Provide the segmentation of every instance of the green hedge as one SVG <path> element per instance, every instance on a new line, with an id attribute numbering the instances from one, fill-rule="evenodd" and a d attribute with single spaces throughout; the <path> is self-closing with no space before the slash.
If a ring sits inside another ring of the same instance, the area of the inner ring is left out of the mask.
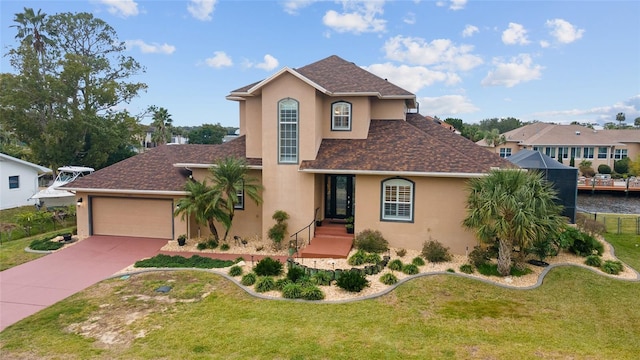
<path id="1" fill-rule="evenodd" d="M 174 268 L 202 268 L 207 269 L 228 267 L 235 264 L 235 262 L 231 260 L 227 260 L 213 259 L 196 255 L 189 258 L 186 258 L 178 255 L 174 256 L 161 254 L 148 259 L 137 261 L 134 266 L 141 268 L 157 267 Z"/>

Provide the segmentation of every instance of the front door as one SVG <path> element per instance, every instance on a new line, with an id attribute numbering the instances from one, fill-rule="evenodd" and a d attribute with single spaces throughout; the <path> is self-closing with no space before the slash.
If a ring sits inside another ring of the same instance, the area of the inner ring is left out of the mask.
<path id="1" fill-rule="evenodd" d="M 325 175 L 325 182 L 326 186 L 325 193 L 325 218 L 334 219 L 344 219 L 353 216 L 354 202 L 354 175 Z"/>

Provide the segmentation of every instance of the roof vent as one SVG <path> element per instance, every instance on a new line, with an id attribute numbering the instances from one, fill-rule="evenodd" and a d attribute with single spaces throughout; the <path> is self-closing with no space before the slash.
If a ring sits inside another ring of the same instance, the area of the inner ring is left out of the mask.
<path id="1" fill-rule="evenodd" d="M 576 135 L 580 135 L 581 134 L 580 131 L 575 131 L 575 132 Z"/>

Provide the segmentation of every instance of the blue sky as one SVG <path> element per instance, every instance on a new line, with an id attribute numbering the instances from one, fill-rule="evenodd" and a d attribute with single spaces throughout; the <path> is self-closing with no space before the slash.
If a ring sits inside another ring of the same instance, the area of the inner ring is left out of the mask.
<path id="1" fill-rule="evenodd" d="M 128 46 L 127 52 L 147 69 L 134 80 L 145 82 L 150 88 L 131 103 L 121 105 L 135 114 L 141 113 L 149 104 L 167 108 L 176 125 L 184 126 L 218 122 L 226 126 L 238 126 L 238 103 L 224 99 L 230 91 L 270 76 L 284 67 L 300 67 L 332 55 L 338 55 L 416 94 L 422 115 L 462 118 L 467 124 L 490 118 L 511 116 L 526 121 L 536 120 L 559 123 L 615 121 L 616 113 L 625 112 L 628 124 L 640 115 L 640 1 L 466 1 L 230 1 L 218 0 L 166 1 L 108 0 L 66 1 L 2 1 L 0 5 L 1 41 L 4 55 L 7 46 L 16 46 L 13 16 L 27 6 L 51 15 L 63 12 L 89 12 L 109 23 Z M 0 63 L 2 72 L 13 72 L 4 56 Z"/>

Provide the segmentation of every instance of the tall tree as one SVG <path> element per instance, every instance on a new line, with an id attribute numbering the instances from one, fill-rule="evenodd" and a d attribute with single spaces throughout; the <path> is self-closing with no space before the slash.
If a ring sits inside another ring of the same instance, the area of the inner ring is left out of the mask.
<path id="1" fill-rule="evenodd" d="M 188 133 L 189 143 L 192 144 L 221 144 L 225 135 L 227 135 L 227 129 L 223 127 L 218 123 L 214 125 L 212 124 L 204 124 L 201 126 L 195 128 Z"/>
<path id="2" fill-rule="evenodd" d="M 46 57 L 39 57 L 33 45 L 25 40 L 9 51 L 10 64 L 17 70 L 18 75 L 2 77 L 2 88 L 8 91 L 0 97 L 1 121 L 32 150 L 36 162 L 55 168 L 63 164 L 77 164 L 99 168 L 109 165 L 107 154 L 136 143 L 133 132 L 122 134 L 122 130 L 128 127 L 123 125 L 127 116 L 115 116 L 117 105 L 127 103 L 146 87 L 144 83 L 128 82 L 129 78 L 145 70 L 134 59 L 123 54 L 126 49 L 124 43 L 118 40 L 115 31 L 108 24 L 88 13 L 64 13 L 46 17 L 39 11 L 32 16 L 25 8 L 25 15 L 16 14 L 17 34 L 29 36 L 28 30 L 35 27 L 25 25 L 33 21 L 45 21 L 37 26 L 40 42 L 46 44 Z M 106 141 L 100 137 L 112 132 L 119 132 L 120 138 Z"/>
<path id="3" fill-rule="evenodd" d="M 456 130 L 461 131 L 462 131 L 464 124 L 463 126 L 463 121 L 462 119 L 454 118 L 447 118 L 443 121 L 446 123 L 453 126 Z"/>
<path id="4" fill-rule="evenodd" d="M 511 117 L 507 117 L 505 118 L 497 118 L 485 119 L 480 121 L 479 126 L 481 130 L 486 131 L 490 131 L 494 129 L 498 129 L 499 133 L 504 133 L 515 129 L 523 126 L 524 125 L 519 119 Z"/>
<path id="5" fill-rule="evenodd" d="M 624 113 L 621 112 L 616 115 L 616 121 L 620 122 L 619 123 L 619 127 L 622 127 L 624 122 L 625 122 L 626 118 L 625 113 Z"/>
<path id="6" fill-rule="evenodd" d="M 177 207 L 174 213 L 176 216 L 181 215 L 182 219 L 189 218 L 193 215 L 197 223 L 208 226 L 211 233 L 218 242 L 219 234 L 215 222 L 225 218 L 225 214 L 223 208 L 223 203 L 220 192 L 216 190 L 212 187 L 207 185 L 206 179 L 201 182 L 195 180 L 189 179 L 185 185 L 186 196 L 177 202 Z"/>
<path id="7" fill-rule="evenodd" d="M 511 269 L 513 247 L 518 245 L 522 249 L 529 248 L 534 241 L 545 240 L 558 232 L 565 220 L 560 216 L 561 207 L 555 204 L 556 193 L 550 184 L 543 179 L 542 174 L 513 169 L 491 171 L 488 176 L 472 179 L 469 183 L 469 194 L 467 200 L 467 215 L 462 224 L 467 228 L 474 231 L 478 239 L 486 243 L 498 243 L 499 254 L 498 259 L 498 270 L 501 275 L 505 276 L 509 274 Z"/>
<path id="8" fill-rule="evenodd" d="M 247 198 L 251 199 L 257 204 L 263 203 L 260 192 L 263 188 L 256 178 L 247 176 L 249 170 L 244 160 L 237 158 L 227 157 L 218 161 L 214 167 L 210 168 L 211 178 L 215 184 L 214 188 L 221 194 L 224 208 L 226 213 L 223 223 L 225 230 L 223 241 L 227 241 L 226 240 L 234 218 L 236 205 L 239 203 L 238 193 L 243 194 L 243 201 Z"/>
<path id="9" fill-rule="evenodd" d="M 640 128 L 640 117 L 637 117 L 634 121 L 634 126 Z"/>
<path id="10" fill-rule="evenodd" d="M 490 146 L 492 147 L 496 147 L 506 143 L 506 139 L 504 135 L 501 135 L 498 129 L 492 129 L 492 130 L 486 133 L 484 137 L 485 142 Z"/>
<path id="11" fill-rule="evenodd" d="M 43 78 L 44 80 L 45 56 L 45 44 L 54 44 L 42 31 L 45 24 L 46 13 L 42 13 L 40 9 L 35 13 L 33 9 L 24 7 L 24 12 L 15 14 L 14 19 L 15 24 L 9 27 L 16 27 L 16 34 L 15 38 L 32 47 L 35 52 L 40 56 L 40 64 Z"/>
<path id="12" fill-rule="evenodd" d="M 153 111 L 153 114 L 151 126 L 154 128 L 154 131 L 151 138 L 153 142 L 159 145 L 163 145 L 168 143 L 171 139 L 172 131 L 173 126 L 172 125 L 173 120 L 168 112 L 168 110 L 162 107 L 158 108 L 152 107 Z"/>

